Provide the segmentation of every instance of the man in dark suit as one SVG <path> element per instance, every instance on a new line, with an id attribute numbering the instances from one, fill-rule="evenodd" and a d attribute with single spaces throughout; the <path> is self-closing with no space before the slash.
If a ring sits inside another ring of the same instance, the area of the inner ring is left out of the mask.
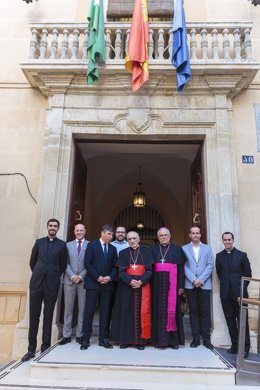
<path id="1" fill-rule="evenodd" d="M 114 231 L 111 225 L 104 225 L 101 231 L 101 235 L 100 239 L 90 242 L 87 247 L 84 264 L 87 271 L 87 273 L 84 284 L 84 288 L 86 289 L 86 304 L 83 325 L 83 338 L 80 350 L 86 350 L 90 345 L 90 339 L 92 331 L 92 325 L 97 301 L 99 304 L 99 346 L 106 348 L 113 348 L 109 341 L 109 329 L 111 318 L 112 302 L 113 298 L 114 282 L 117 273 L 116 269 L 117 253 L 116 248 L 110 244 Z"/>
<path id="2" fill-rule="evenodd" d="M 42 306 L 44 302 L 43 321 L 43 326 L 41 352 L 43 352 L 51 346 L 51 340 L 52 322 L 54 309 L 57 298 L 60 285 L 60 277 L 66 268 L 67 262 L 67 254 L 66 243 L 56 237 L 60 224 L 58 220 L 54 219 L 50 219 L 47 223 L 47 229 L 48 233 L 47 237 L 37 239 L 33 247 L 30 260 L 30 266 L 32 273 L 29 286 L 30 299 L 29 312 L 30 310 L 29 319 L 28 352 L 22 357 L 22 361 L 27 361 L 34 357 L 37 344 L 37 337 L 40 317 Z"/>
<path id="3" fill-rule="evenodd" d="M 226 351 L 231 354 L 236 354 L 238 347 L 238 328 L 240 307 L 239 306 L 240 295 L 241 277 L 243 276 L 251 278 L 252 274 L 249 260 L 246 253 L 239 250 L 234 247 L 234 235 L 230 232 L 226 232 L 222 234 L 222 241 L 225 249 L 216 255 L 216 270 L 220 283 L 220 296 L 223 310 L 229 331 L 232 344 L 233 345 Z M 250 349 L 250 338 L 249 334 L 248 317 L 246 322 L 245 353 L 246 358 Z M 244 297 L 248 297 L 247 286 L 245 282 L 244 293 Z"/>

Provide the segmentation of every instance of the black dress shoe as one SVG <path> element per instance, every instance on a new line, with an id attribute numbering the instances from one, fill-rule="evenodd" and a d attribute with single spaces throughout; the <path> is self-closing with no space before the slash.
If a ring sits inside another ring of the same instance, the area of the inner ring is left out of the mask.
<path id="1" fill-rule="evenodd" d="M 228 349 L 227 348 L 227 353 L 230 354 L 237 354 L 237 349 L 233 347 L 232 347 Z"/>
<path id="2" fill-rule="evenodd" d="M 195 348 L 199 346 L 200 344 L 200 340 L 194 339 L 193 340 L 190 345 L 191 348 Z"/>
<path id="3" fill-rule="evenodd" d="M 81 337 L 76 337 L 76 342 L 80 344 L 81 346 L 83 339 L 82 335 Z"/>
<path id="4" fill-rule="evenodd" d="M 173 345 L 170 345 L 171 350 L 172 349 L 176 349 L 175 350 L 179 349 L 179 345 L 177 344 Z"/>
<path id="5" fill-rule="evenodd" d="M 249 352 L 247 351 L 244 352 L 244 357 L 245 359 L 248 358 Z"/>
<path id="6" fill-rule="evenodd" d="M 35 352 L 28 351 L 21 359 L 22 362 L 24 362 L 28 361 L 33 358 L 35 357 Z"/>
<path id="7" fill-rule="evenodd" d="M 49 346 L 42 346 L 41 349 L 41 353 L 43 353 L 51 347 Z"/>
<path id="8" fill-rule="evenodd" d="M 86 341 L 83 340 L 81 345 L 80 348 L 82 350 L 87 350 L 90 346 L 90 342 L 85 340 Z"/>
<path id="9" fill-rule="evenodd" d="M 108 339 L 104 339 L 103 341 L 99 341 L 99 344 L 98 345 L 103 347 L 107 349 L 112 349 L 113 347 L 113 346 L 109 341 Z"/>
<path id="10" fill-rule="evenodd" d="M 65 337 L 59 341 L 58 344 L 59 345 L 64 345 L 70 342 L 71 342 L 71 337 Z"/>
<path id="11" fill-rule="evenodd" d="M 125 349 L 129 347 L 130 346 L 126 344 L 122 344 L 121 346 L 120 344 L 120 349 Z"/>
<path id="12" fill-rule="evenodd" d="M 204 346 L 209 349 L 212 350 L 214 349 L 214 347 L 210 341 L 208 340 L 204 340 L 203 343 Z"/>
<path id="13" fill-rule="evenodd" d="M 145 346 L 143 345 L 138 344 L 137 346 L 136 346 L 138 350 L 144 350 L 145 348 Z"/>

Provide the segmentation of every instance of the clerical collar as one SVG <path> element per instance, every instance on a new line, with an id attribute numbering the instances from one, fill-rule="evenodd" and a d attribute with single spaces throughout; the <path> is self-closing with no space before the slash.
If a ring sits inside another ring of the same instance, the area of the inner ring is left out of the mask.
<path id="1" fill-rule="evenodd" d="M 130 247 L 131 250 L 134 251 L 138 250 L 139 247 L 140 249 L 140 245 L 139 245 L 135 248 Z"/>
<path id="2" fill-rule="evenodd" d="M 228 251 L 225 249 L 224 249 L 227 254 L 229 254 L 233 253 L 234 249 L 234 246 L 232 249 Z"/>
<path id="3" fill-rule="evenodd" d="M 53 238 L 47 237 L 50 242 L 53 242 L 54 241 L 56 237 Z"/>

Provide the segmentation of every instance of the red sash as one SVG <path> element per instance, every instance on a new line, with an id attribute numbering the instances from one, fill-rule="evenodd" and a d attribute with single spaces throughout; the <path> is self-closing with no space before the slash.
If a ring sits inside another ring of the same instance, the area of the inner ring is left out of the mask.
<path id="1" fill-rule="evenodd" d="M 144 285 L 142 285 L 141 312 L 141 336 L 139 337 L 146 339 L 150 339 L 151 337 L 151 296 L 150 285 L 151 284 L 147 283 Z M 145 272 L 145 268 L 143 265 L 135 264 L 131 264 L 129 268 L 126 269 L 127 274 L 134 276 L 142 276 Z"/>

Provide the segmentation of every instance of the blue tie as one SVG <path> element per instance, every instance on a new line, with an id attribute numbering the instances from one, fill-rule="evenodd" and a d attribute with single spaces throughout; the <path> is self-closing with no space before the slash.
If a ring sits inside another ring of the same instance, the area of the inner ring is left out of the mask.
<path id="1" fill-rule="evenodd" d="M 104 245 L 104 251 L 105 259 L 107 259 L 108 254 L 107 245 L 106 244 L 102 244 Z"/>

